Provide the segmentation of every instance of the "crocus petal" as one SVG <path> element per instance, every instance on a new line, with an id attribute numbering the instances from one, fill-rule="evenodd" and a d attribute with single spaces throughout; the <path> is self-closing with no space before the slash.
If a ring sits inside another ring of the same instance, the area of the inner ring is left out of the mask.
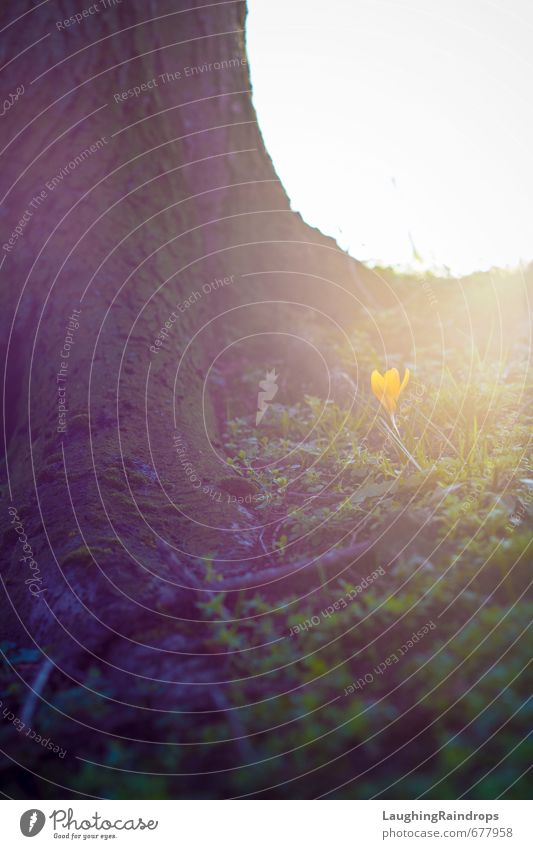
<path id="1" fill-rule="evenodd" d="M 385 390 L 385 380 L 383 376 L 376 370 L 374 370 L 371 375 L 371 387 L 374 394 L 378 399 L 378 400 L 382 400 Z"/>
<path id="2" fill-rule="evenodd" d="M 410 371 L 407 367 L 405 370 L 404 376 L 400 387 L 400 394 L 406 386 L 409 381 L 410 375 Z"/>
<path id="3" fill-rule="evenodd" d="M 396 368 L 392 368 L 386 372 L 385 377 L 385 390 L 388 396 L 394 399 L 398 397 L 400 390 L 400 379 L 398 370 Z"/>

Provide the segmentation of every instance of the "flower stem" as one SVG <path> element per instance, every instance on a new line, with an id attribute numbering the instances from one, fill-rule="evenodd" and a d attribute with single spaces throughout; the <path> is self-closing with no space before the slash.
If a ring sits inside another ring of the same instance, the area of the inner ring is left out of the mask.
<path id="1" fill-rule="evenodd" d="M 393 428 L 392 428 L 383 420 L 383 424 L 386 429 L 395 442 L 395 444 L 399 446 L 406 456 L 412 463 L 418 471 L 422 472 L 423 470 L 405 446 L 402 440 L 393 414 L 390 415 Z"/>

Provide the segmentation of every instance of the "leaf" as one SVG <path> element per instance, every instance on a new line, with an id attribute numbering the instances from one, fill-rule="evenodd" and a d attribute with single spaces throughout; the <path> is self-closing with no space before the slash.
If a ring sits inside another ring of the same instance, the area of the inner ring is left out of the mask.
<path id="1" fill-rule="evenodd" d="M 369 484 L 359 487 L 347 500 L 353 503 L 360 503 L 370 498 L 375 498 L 393 494 L 394 488 L 394 481 L 374 484 Z"/>

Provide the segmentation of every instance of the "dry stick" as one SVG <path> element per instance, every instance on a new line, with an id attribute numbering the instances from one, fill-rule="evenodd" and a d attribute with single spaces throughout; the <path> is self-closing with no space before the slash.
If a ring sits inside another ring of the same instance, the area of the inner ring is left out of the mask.
<path id="1" fill-rule="evenodd" d="M 42 691 L 51 672 L 54 667 L 52 659 L 46 658 L 41 665 L 32 688 L 25 701 L 21 715 L 21 719 L 24 724 L 29 724 L 38 698 L 40 698 Z"/>

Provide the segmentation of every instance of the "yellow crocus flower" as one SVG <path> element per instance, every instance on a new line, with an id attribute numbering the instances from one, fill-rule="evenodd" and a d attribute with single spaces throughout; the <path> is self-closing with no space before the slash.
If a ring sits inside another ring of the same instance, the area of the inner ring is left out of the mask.
<path id="1" fill-rule="evenodd" d="M 374 394 L 393 419 L 395 413 L 399 396 L 409 381 L 410 373 L 407 367 L 401 384 L 399 373 L 395 367 L 386 371 L 384 376 L 377 370 L 373 371 L 371 377 L 371 387 Z"/>

